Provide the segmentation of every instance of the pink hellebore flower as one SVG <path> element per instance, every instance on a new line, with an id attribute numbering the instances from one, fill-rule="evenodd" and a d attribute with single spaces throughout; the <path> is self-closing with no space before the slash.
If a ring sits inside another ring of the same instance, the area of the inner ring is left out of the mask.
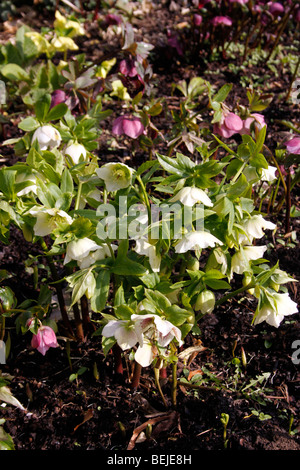
<path id="1" fill-rule="evenodd" d="M 121 73 L 125 76 L 131 77 L 135 77 L 137 75 L 137 71 L 134 62 L 134 60 L 130 59 L 123 59 L 120 63 L 119 68 Z"/>
<path id="2" fill-rule="evenodd" d="M 231 112 L 223 115 L 223 116 L 220 122 L 214 125 L 214 132 L 220 135 L 225 138 L 228 138 L 237 133 L 241 132 L 243 128 L 243 122 L 241 118 L 237 115 Z"/>
<path id="3" fill-rule="evenodd" d="M 195 27 L 196 26 L 200 26 L 202 22 L 203 19 L 201 15 L 197 14 L 195 14 L 193 19 Z"/>
<path id="4" fill-rule="evenodd" d="M 223 16 L 217 16 L 213 18 L 212 21 L 213 26 L 223 25 L 226 26 L 232 26 L 232 21 L 229 17 Z"/>
<path id="5" fill-rule="evenodd" d="M 42 355 L 46 355 L 45 354 L 50 347 L 54 348 L 58 347 L 57 339 L 55 333 L 51 327 L 47 326 L 41 326 L 38 330 L 37 334 L 32 337 L 31 345 L 32 347 L 37 349 Z"/>
<path id="6" fill-rule="evenodd" d="M 246 4 L 246 2 L 247 4 L 249 0 L 229 0 L 231 4 L 232 3 L 238 3 L 242 5 Z"/>
<path id="7" fill-rule="evenodd" d="M 113 123 L 112 130 L 114 134 L 119 135 L 125 134 L 126 135 L 131 138 L 135 139 L 141 135 L 144 131 L 144 127 L 141 121 L 138 117 L 130 116 L 121 116 L 117 118 L 116 118 L 114 122 Z"/>
<path id="8" fill-rule="evenodd" d="M 286 143 L 286 147 L 289 153 L 295 154 L 299 155 L 300 153 L 300 137 L 294 137 Z"/>
<path id="9" fill-rule="evenodd" d="M 284 8 L 282 4 L 278 2 L 269 2 L 268 4 L 270 13 L 275 16 L 277 16 L 283 13 L 284 13 Z"/>
<path id="10" fill-rule="evenodd" d="M 252 123 L 255 123 L 260 129 L 265 126 L 266 126 L 266 124 L 264 120 L 264 116 L 260 114 L 256 113 L 252 113 L 250 117 L 246 118 L 243 122 L 243 128 L 240 133 L 241 134 L 250 134 L 250 131 Z"/>

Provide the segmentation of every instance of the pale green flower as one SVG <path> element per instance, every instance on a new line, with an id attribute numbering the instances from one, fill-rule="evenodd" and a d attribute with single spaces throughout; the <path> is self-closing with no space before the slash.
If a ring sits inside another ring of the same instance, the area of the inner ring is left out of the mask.
<path id="1" fill-rule="evenodd" d="M 107 191 L 112 192 L 122 189 L 126 188 L 131 185 L 132 180 L 132 176 L 133 170 L 126 165 L 122 163 L 107 163 L 100 168 L 96 170 L 97 175 L 103 180 L 104 180 Z"/>
<path id="2" fill-rule="evenodd" d="M 77 143 L 73 143 L 68 146 L 65 150 L 65 155 L 69 156 L 71 159 L 74 165 L 86 160 L 87 152 L 85 148 L 82 144 Z"/>
<path id="3" fill-rule="evenodd" d="M 70 224 L 74 221 L 66 212 L 60 209 L 54 208 L 46 209 L 48 208 L 41 208 L 39 209 L 32 209 L 28 212 L 32 215 L 36 217 L 36 222 L 34 226 L 34 234 L 37 236 L 45 236 L 50 234 L 61 224 Z"/>

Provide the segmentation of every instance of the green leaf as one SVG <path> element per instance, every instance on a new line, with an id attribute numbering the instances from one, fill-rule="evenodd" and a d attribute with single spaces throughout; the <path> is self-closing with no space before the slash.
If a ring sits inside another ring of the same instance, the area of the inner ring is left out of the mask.
<path id="1" fill-rule="evenodd" d="M 7 78 L 12 81 L 27 81 L 31 80 L 27 72 L 23 68 L 18 65 L 14 63 L 10 63 L 1 68 L 1 74 L 6 78 Z"/>
<path id="2" fill-rule="evenodd" d="M 204 282 L 211 288 L 215 290 L 219 290 L 225 289 L 223 290 L 231 289 L 231 286 L 227 282 L 223 280 L 216 279 L 210 278 L 212 279 L 206 279 Z"/>
<path id="3" fill-rule="evenodd" d="M 164 312 L 165 315 L 168 321 L 169 321 L 175 326 L 181 326 L 191 314 L 191 312 L 180 307 L 176 305 L 172 305 L 172 306 L 166 308 Z"/>
<path id="4" fill-rule="evenodd" d="M 11 169 L 6 168 L 2 168 L 0 172 L 0 189 L 6 198 L 10 200 L 14 200 L 15 198 L 15 194 L 14 187 L 15 183 L 16 171 Z"/>
<path id="5" fill-rule="evenodd" d="M 115 274 L 121 275 L 124 276 L 138 276 L 136 277 L 142 276 L 149 271 L 141 264 L 132 260 L 127 257 L 117 257 L 119 258 L 115 259 L 113 264 L 111 268 L 111 271 Z"/>
<path id="6" fill-rule="evenodd" d="M 231 90 L 233 85 L 231 84 L 224 84 L 221 88 L 213 97 L 213 101 L 222 102 L 226 99 Z"/>
<path id="7" fill-rule="evenodd" d="M 44 95 L 36 102 L 35 107 L 35 111 L 36 117 L 40 122 L 44 122 L 44 120 L 50 108 L 51 100 L 51 95 L 48 93 Z"/>
<path id="8" fill-rule="evenodd" d="M 96 285 L 95 289 L 94 294 L 91 298 L 91 308 L 96 312 L 101 312 L 105 308 L 108 297 L 110 285 L 110 271 L 103 269 L 98 274 L 96 278 Z"/>
<path id="9" fill-rule="evenodd" d="M 38 121 L 31 116 L 29 116 L 21 121 L 18 125 L 18 127 L 22 130 L 26 132 L 30 132 L 33 131 L 39 127 L 39 125 Z"/>
<path id="10" fill-rule="evenodd" d="M 68 110 L 68 106 L 64 103 L 59 103 L 59 104 L 53 107 L 48 113 L 45 117 L 44 121 L 47 122 L 58 120 L 62 118 L 67 112 Z"/>
<path id="11" fill-rule="evenodd" d="M 72 194 L 74 189 L 74 186 L 72 177 L 70 171 L 66 168 L 65 168 L 62 174 L 61 183 L 60 190 L 61 188 L 62 193 L 68 193 Z"/>

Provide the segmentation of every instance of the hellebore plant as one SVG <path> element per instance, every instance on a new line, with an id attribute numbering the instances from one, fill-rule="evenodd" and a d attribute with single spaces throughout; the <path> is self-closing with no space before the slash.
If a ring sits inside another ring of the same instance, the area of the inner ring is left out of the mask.
<path id="1" fill-rule="evenodd" d="M 19 329 L 33 332 L 32 346 L 44 355 L 48 349 L 57 347 L 56 330 L 50 322 L 52 296 L 55 290 L 61 313 L 57 328 L 62 328 L 64 337 L 84 341 L 93 322 L 105 356 L 113 351 L 118 371 L 122 372 L 123 356 L 133 362 L 133 372 L 129 379 L 134 389 L 139 385 L 143 368 L 153 367 L 157 386 L 166 406 L 159 379 L 160 371 L 171 368 L 172 374 L 171 389 L 172 403 L 176 406 L 176 386 L 178 350 L 185 347 L 187 335 L 198 332 L 197 322 L 229 299 L 242 293 L 250 296 L 257 306 L 253 319 L 254 326 L 264 321 L 277 329 L 286 316 L 298 311 L 285 286 L 295 279 L 267 262 L 267 236 L 278 228 L 257 206 L 253 196 L 258 185 L 275 185 L 283 182 L 278 162 L 265 147 L 267 127 L 262 112 L 269 99 L 248 91 L 249 106 L 230 110 L 225 101 L 233 85 L 225 84 L 219 90 L 200 77 L 178 83 L 172 88 L 183 95 L 178 111 L 170 110 L 170 130 L 164 136 L 150 120 L 163 111 L 162 103 L 150 96 L 152 71 L 148 59 L 152 45 L 135 41 L 132 26 L 121 24 L 122 45 L 118 76 L 108 74 L 117 60 L 96 67 L 85 64 L 81 54 L 62 66 L 61 77 L 49 59 L 55 50 L 67 52 L 75 36 L 83 33 L 82 25 L 57 13 L 53 32 L 49 35 L 29 33 L 28 39 L 47 54 L 47 69 L 54 78 L 46 94 L 42 88 L 27 92 L 24 104 L 28 103 L 31 114 L 20 121 L 19 128 L 24 134 L 21 138 L 8 141 L 25 160 L 0 169 L 0 240 L 9 244 L 8 225 L 14 225 L 22 232 L 26 240 L 40 245 L 48 262 L 50 273 L 46 294 L 41 286 L 37 303 L 29 310 L 11 308 L 4 314 L 19 315 L 16 319 Z M 125 112 L 111 123 L 112 134 L 131 138 L 141 150 L 150 149 L 153 157 L 137 167 L 133 157 L 128 165 L 118 160 L 103 162 L 97 151 L 102 119 L 110 116 L 109 110 L 102 110 L 102 97 L 120 101 Z M 215 35 L 225 30 L 230 34 L 235 20 L 217 15 L 213 12 Z M 279 152 L 286 158 L 299 154 L 299 137 L 292 137 Z M 124 82 L 136 79 L 144 86 L 127 98 Z M 230 12 L 244 10 L 246 17 L 252 2 L 230 2 Z M 30 88 L 31 78 L 15 67 L 17 84 Z M 161 137 L 167 148 L 167 155 L 155 151 L 156 138 Z M 198 30 L 212 24 L 205 21 L 205 12 L 200 9 L 202 19 L 194 18 Z M 6 79 L 11 75 L 6 65 L 1 69 Z M 205 2 L 207 10 L 215 8 L 215 2 Z M 76 106 L 68 106 L 70 94 L 76 101 Z M 76 333 L 69 314 L 72 308 Z M 189 156 L 182 154 L 183 147 L 187 149 Z"/>

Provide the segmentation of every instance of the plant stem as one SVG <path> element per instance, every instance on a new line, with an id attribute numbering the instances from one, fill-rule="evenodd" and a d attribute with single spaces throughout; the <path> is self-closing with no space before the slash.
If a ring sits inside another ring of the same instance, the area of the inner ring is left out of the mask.
<path id="1" fill-rule="evenodd" d="M 146 205 L 148 213 L 148 219 L 150 222 L 151 218 L 151 209 L 149 200 L 145 185 L 140 176 L 141 175 L 137 175 L 136 178 L 140 185 L 142 191 L 143 199 Z"/>
<path id="2" fill-rule="evenodd" d="M 81 193 L 82 191 L 82 182 L 79 181 L 78 185 L 78 189 L 75 205 L 74 210 L 78 210 L 79 209 Z"/>
<path id="3" fill-rule="evenodd" d="M 56 268 L 53 258 L 48 252 L 48 248 L 46 242 L 42 239 L 40 239 L 40 243 L 43 250 L 47 258 L 52 277 L 55 282 L 55 287 L 63 322 L 67 330 L 73 338 L 73 333 L 70 321 L 68 316 L 64 298 L 62 289 L 61 284 L 57 281 L 59 281 L 59 277 Z"/>
<path id="4" fill-rule="evenodd" d="M 234 291 L 229 293 L 218 300 L 215 305 L 217 306 L 222 304 L 224 303 L 231 298 L 237 295 L 255 287 L 256 286 L 255 282 L 250 282 L 249 284 L 238 289 Z"/>
<path id="5" fill-rule="evenodd" d="M 290 232 L 290 221 L 291 201 L 291 177 L 290 170 L 288 167 L 287 172 L 287 176 L 286 185 L 287 189 L 286 196 L 286 213 L 285 228 L 285 232 L 286 234 Z"/>
<path id="6" fill-rule="evenodd" d="M 114 357 L 115 363 L 115 369 L 116 373 L 121 375 L 123 374 L 122 355 L 122 351 L 118 344 L 115 344 L 112 349 Z"/>
<path id="7" fill-rule="evenodd" d="M 76 331 L 77 340 L 81 342 L 84 342 L 84 335 L 82 321 L 79 307 L 77 301 L 73 306 L 74 317 L 75 321 Z"/>
<path id="8" fill-rule="evenodd" d="M 172 403 L 175 408 L 177 404 L 177 362 L 173 362 L 172 365 L 172 380 L 171 393 Z"/>
<path id="9" fill-rule="evenodd" d="M 157 387 L 162 399 L 165 406 L 166 407 L 168 407 L 167 403 L 162 391 L 160 383 L 160 369 L 155 367 L 154 369 L 155 381 Z"/>
<path id="10" fill-rule="evenodd" d="M 133 390 L 137 389 L 139 385 L 141 373 L 142 367 L 140 364 L 135 361 L 134 366 L 133 379 L 132 377 L 131 387 Z"/>

